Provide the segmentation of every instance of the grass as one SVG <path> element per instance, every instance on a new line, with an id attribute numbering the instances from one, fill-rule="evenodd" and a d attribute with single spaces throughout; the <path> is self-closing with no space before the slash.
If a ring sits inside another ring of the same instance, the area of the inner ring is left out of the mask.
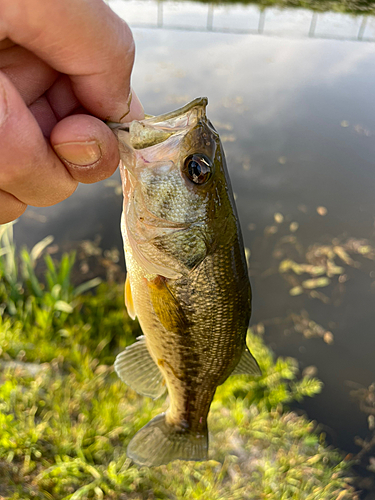
<path id="1" fill-rule="evenodd" d="M 165 400 L 155 402 L 139 396 L 120 381 L 112 370 L 115 355 L 140 334 L 139 326 L 127 316 L 123 302 L 123 286 L 94 279 L 75 287 L 71 284 L 75 255 L 64 255 L 56 262 L 48 253 L 49 237 L 29 251 L 16 251 L 12 236 L 12 225 L 0 227 L 0 430 L 0 498 L 58 500 L 97 499 L 181 499 L 220 500 L 229 499 L 306 500 L 357 499 L 356 494 L 350 484 L 350 465 L 339 452 L 328 447 L 312 422 L 287 410 L 290 402 L 315 395 L 321 388 L 320 380 L 300 376 L 294 359 L 275 359 L 260 337 L 249 332 L 249 343 L 263 371 L 263 376 L 256 380 L 245 376 L 231 378 L 218 388 L 209 417 L 211 461 L 198 463 L 178 462 L 151 469 L 135 466 L 126 456 L 126 446 L 132 436 L 155 415 L 167 407 Z"/>

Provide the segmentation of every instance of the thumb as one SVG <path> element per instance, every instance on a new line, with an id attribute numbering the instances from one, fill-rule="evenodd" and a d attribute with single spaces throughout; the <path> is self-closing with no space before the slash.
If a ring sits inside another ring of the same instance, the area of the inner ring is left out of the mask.
<path id="1" fill-rule="evenodd" d="M 51 133 L 50 142 L 53 148 L 71 175 L 76 181 L 84 183 L 93 183 L 104 179 L 113 174 L 117 167 L 119 162 L 119 156 L 117 140 L 112 131 L 100 120 L 94 117 L 87 115 L 72 115 L 58 122 Z"/>

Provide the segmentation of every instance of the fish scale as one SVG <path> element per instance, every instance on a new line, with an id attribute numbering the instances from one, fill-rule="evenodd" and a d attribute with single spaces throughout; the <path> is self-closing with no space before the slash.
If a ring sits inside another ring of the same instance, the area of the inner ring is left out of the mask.
<path id="1" fill-rule="evenodd" d="M 177 459 L 190 460 L 205 460 L 208 456 L 207 416 L 217 387 L 233 373 L 259 375 L 259 367 L 246 346 L 246 334 L 251 312 L 251 292 L 240 229 L 223 151 L 218 134 L 206 116 L 207 98 L 198 98 L 180 109 L 164 115 L 132 123 L 128 128 L 111 125 L 119 141 L 124 197 L 122 225 L 127 273 L 125 300 L 130 317 L 138 317 L 144 335 L 117 357 L 114 367 L 121 379 L 141 394 L 158 398 L 167 387 L 170 403 L 168 411 L 154 418 L 133 437 L 128 446 L 127 455 L 140 465 L 157 466 Z"/>

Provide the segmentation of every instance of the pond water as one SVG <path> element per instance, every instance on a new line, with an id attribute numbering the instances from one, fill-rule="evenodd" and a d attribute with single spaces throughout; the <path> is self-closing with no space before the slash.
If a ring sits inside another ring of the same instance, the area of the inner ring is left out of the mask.
<path id="1" fill-rule="evenodd" d="M 303 370 L 309 367 L 325 382 L 322 393 L 301 406 L 311 418 L 318 420 L 334 444 L 355 454 L 360 449 L 354 443 L 354 436 L 369 436 L 367 414 L 360 411 L 358 402 L 350 396 L 351 387 L 348 381 L 367 387 L 375 380 L 375 343 L 374 326 L 375 304 L 375 262 L 369 246 L 375 245 L 375 18 L 329 13 L 315 14 L 309 10 L 267 8 L 262 11 L 255 5 L 216 6 L 189 2 L 120 1 L 109 2 L 113 9 L 129 22 L 133 30 L 137 48 L 133 85 L 150 115 L 167 112 L 198 96 L 207 96 L 209 100 L 208 114 L 222 136 L 246 247 L 251 250 L 250 263 L 253 291 L 253 324 L 278 355 L 297 357 Z M 101 235 L 103 248 L 122 247 L 119 226 L 122 198 L 118 195 L 119 177 L 117 172 L 111 179 L 93 186 L 81 186 L 69 200 L 48 209 L 30 208 L 15 226 L 16 241 L 31 246 L 48 234 L 53 234 L 58 244 L 71 243 Z M 311 273 L 279 272 L 280 263 L 287 259 L 310 265 L 320 265 L 326 255 L 339 268 L 324 275 L 323 287 L 316 288 Z M 313 244 L 323 246 L 306 253 Z"/>

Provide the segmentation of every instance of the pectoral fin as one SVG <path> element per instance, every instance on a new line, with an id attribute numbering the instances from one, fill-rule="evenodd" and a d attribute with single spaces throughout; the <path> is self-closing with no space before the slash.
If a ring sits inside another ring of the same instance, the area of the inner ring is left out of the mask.
<path id="1" fill-rule="evenodd" d="M 231 374 L 232 375 L 252 375 L 259 376 L 261 375 L 261 371 L 257 362 L 250 352 L 247 348 L 245 348 L 238 364 Z"/>
<path id="2" fill-rule="evenodd" d="M 126 277 L 125 288 L 125 303 L 127 310 L 129 317 L 134 320 L 136 316 L 136 314 L 134 306 L 130 284 L 129 276 L 128 273 Z"/>
<path id="3" fill-rule="evenodd" d="M 124 382 L 141 395 L 150 397 L 154 399 L 158 398 L 165 392 L 166 388 L 165 382 L 162 374 L 152 358 L 147 348 L 144 336 L 140 336 L 135 343 L 129 346 L 121 353 L 116 358 L 114 366 L 116 372 L 123 382 Z"/>
<path id="4" fill-rule="evenodd" d="M 154 310 L 160 321 L 166 330 L 181 334 L 187 331 L 189 323 L 185 313 L 180 303 L 176 299 L 168 286 L 167 281 L 163 276 L 157 276 L 154 280 L 147 282 L 151 300 L 154 308 Z"/>

